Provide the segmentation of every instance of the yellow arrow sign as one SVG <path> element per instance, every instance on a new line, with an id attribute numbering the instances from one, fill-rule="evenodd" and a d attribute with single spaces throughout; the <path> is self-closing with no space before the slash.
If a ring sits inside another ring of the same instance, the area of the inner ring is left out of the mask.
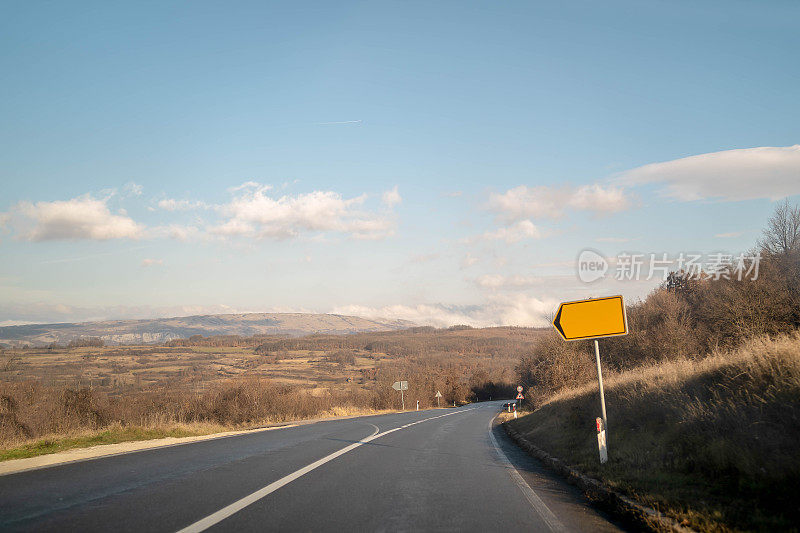
<path id="1" fill-rule="evenodd" d="M 602 298 L 565 302 L 560 305 L 553 324 L 556 329 L 565 340 L 576 340 L 612 336 L 627 335 L 627 322 L 624 302 L 622 295 Z"/>

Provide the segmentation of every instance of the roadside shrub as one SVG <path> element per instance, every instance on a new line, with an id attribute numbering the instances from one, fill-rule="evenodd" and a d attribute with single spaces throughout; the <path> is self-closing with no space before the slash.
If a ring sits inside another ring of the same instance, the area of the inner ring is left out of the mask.
<path id="1" fill-rule="evenodd" d="M 518 380 L 526 390 L 526 398 L 530 405 L 535 405 L 562 389 L 583 383 L 596 377 L 593 353 L 590 349 L 590 343 L 584 341 L 566 342 L 553 330 L 543 335 L 534 345 L 528 354 L 522 356 L 516 368 Z"/>
<path id="2" fill-rule="evenodd" d="M 67 348 L 92 347 L 104 347 L 105 345 L 104 341 L 98 337 L 80 337 L 80 338 L 71 340 L 67 345 Z"/>
<path id="3" fill-rule="evenodd" d="M 105 420 L 97 404 L 97 400 L 94 396 L 92 390 L 87 388 L 73 389 L 68 388 L 63 391 L 61 398 L 61 403 L 63 415 L 63 420 L 67 425 L 79 427 L 89 427 L 93 429 L 102 426 Z"/>
<path id="4" fill-rule="evenodd" d="M 17 401 L 8 394 L 0 396 L 0 433 L 13 437 L 30 437 L 32 434 L 29 428 L 23 423 L 19 419 L 17 415 Z"/>
<path id="5" fill-rule="evenodd" d="M 697 357 L 703 353 L 703 347 L 696 334 L 689 304 L 679 295 L 664 289 L 657 289 L 643 301 L 627 306 L 627 312 L 629 335 L 602 339 L 601 344 L 601 354 L 604 364 L 616 369 L 631 368 L 642 365 L 684 357 Z"/>

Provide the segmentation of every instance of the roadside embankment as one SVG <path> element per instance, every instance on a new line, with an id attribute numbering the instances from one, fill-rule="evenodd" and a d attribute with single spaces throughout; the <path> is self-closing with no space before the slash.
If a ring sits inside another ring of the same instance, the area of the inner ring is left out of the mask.
<path id="1" fill-rule="evenodd" d="M 203 422 L 154 424 L 143 426 L 128 426 L 116 423 L 101 430 L 72 432 L 67 434 L 55 434 L 48 437 L 19 442 L 5 448 L 0 448 L 0 475 L 13 472 L 68 462 L 158 447 L 223 437 L 256 431 L 261 431 L 321 421 L 390 413 L 395 410 L 377 410 L 348 407 L 337 407 L 312 418 L 306 418 L 276 422 L 268 420 L 261 424 L 237 425 L 227 425 Z"/>
<path id="2" fill-rule="evenodd" d="M 609 463 L 599 465 L 594 419 L 600 414 L 596 383 L 563 391 L 548 399 L 536 411 L 506 423 L 509 428 L 540 449 L 577 471 L 634 500 L 659 511 L 681 524 L 702 531 L 751 530 L 790 530 L 800 524 L 800 507 L 795 490 L 800 484 L 800 333 L 772 338 L 764 337 L 749 340 L 733 351 L 715 353 L 703 359 L 683 359 L 635 369 L 606 377 Z"/>

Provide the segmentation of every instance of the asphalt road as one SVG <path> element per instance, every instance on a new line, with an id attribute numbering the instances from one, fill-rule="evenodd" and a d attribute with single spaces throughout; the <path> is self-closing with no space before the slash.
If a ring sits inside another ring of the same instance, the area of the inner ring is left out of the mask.
<path id="1" fill-rule="evenodd" d="M 592 507 L 577 490 L 554 477 L 507 439 L 501 428 L 490 428 L 502 402 L 487 402 L 455 409 L 422 411 L 324 422 L 108 457 L 0 476 L 0 530 L 115 531 L 324 531 L 616 531 L 620 528 Z"/>

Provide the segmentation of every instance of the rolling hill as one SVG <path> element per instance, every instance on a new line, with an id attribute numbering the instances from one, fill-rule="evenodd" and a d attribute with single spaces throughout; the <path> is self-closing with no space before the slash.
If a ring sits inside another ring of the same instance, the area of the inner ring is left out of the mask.
<path id="1" fill-rule="evenodd" d="M 76 339 L 99 336 L 106 344 L 137 344 L 160 343 L 179 338 L 185 338 L 194 335 L 234 335 L 249 336 L 259 334 L 299 336 L 316 333 L 338 334 L 405 329 L 416 324 L 402 320 L 374 320 L 351 316 L 326 314 L 290 313 L 249 313 L 243 314 L 204 315 L 167 318 L 76 323 L 36 324 L 0 327 L 0 343 L 8 346 L 64 344 Z"/>

